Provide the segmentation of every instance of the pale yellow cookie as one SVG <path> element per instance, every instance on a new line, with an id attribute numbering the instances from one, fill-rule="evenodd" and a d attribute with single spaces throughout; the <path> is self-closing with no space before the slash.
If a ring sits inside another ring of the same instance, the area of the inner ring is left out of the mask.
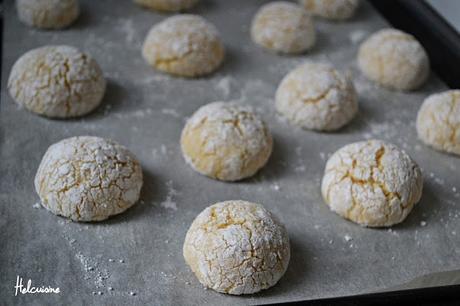
<path id="1" fill-rule="evenodd" d="M 186 77 L 195 77 L 207 75 L 215 71 L 221 64 L 224 58 L 224 48 L 216 28 L 200 16 L 183 14 L 170 17 L 152 27 L 147 36 L 144 42 L 143 49 L 143 57 L 151 66 L 161 71 L 175 75 Z"/>
<path id="2" fill-rule="evenodd" d="M 361 44 L 358 54 L 358 66 L 366 77 L 382 86 L 398 90 L 413 90 L 418 88 L 425 82 L 428 77 L 430 69 L 429 59 L 425 50 L 421 44 L 411 35 L 396 29 L 383 29 L 373 34 Z"/>
<path id="3" fill-rule="evenodd" d="M 259 45 L 277 52 L 284 53 L 300 53 L 312 48 L 315 44 L 316 38 L 315 30 L 313 22 L 308 13 L 300 6 L 290 2 L 278 1 L 276 2 L 271 2 L 261 7 L 254 17 L 252 22 L 251 31 L 252 40 Z"/>
<path id="4" fill-rule="evenodd" d="M 378 140 L 370 140 L 350 144 L 343 147 L 333 154 L 327 162 L 321 188 L 323 197 L 327 205 L 340 216 L 364 226 L 373 227 L 391 226 L 404 220 L 422 196 L 423 180 L 420 168 L 406 153 L 392 144 Z"/>
<path id="5" fill-rule="evenodd" d="M 27 52 L 18 59 L 12 68 L 8 81 L 8 90 L 15 102 L 32 112 L 49 117 L 58 118 L 67 118 L 85 115 L 95 109 L 101 103 L 106 87 L 106 81 L 100 68 L 96 61 L 88 55 L 71 46 L 45 46 Z"/>
<path id="6" fill-rule="evenodd" d="M 222 181 L 234 181 L 250 177 L 266 164 L 272 151 L 273 142 L 271 134 L 265 124 L 258 115 L 254 113 L 250 107 L 228 102 L 214 102 L 198 109 L 187 122 L 182 132 L 181 139 L 181 146 L 183 155 L 188 164 L 199 173 Z"/>
<path id="7" fill-rule="evenodd" d="M 358 106 L 356 93 L 353 84 L 350 79 L 328 64 L 320 63 L 305 63 L 296 68 L 286 75 L 281 82 L 277 90 L 275 99 L 277 112 L 285 117 L 293 124 L 303 128 L 321 131 L 332 131 L 340 128 L 352 120 L 358 110 Z"/>
<path id="8" fill-rule="evenodd" d="M 424 143 L 438 150 L 459 155 L 460 155 L 460 90 L 449 90 L 444 92 L 432 95 L 425 99 L 418 113 L 416 125 L 418 136 Z"/>
<path id="9" fill-rule="evenodd" d="M 185 10 L 191 8 L 197 4 L 200 0 L 134 0 L 134 2 L 140 5 L 150 9 L 159 11 L 168 12 L 175 12 Z"/>
<path id="10" fill-rule="evenodd" d="M 219 292 L 236 295 L 251 294 L 275 285 L 284 274 L 287 268 L 290 258 L 290 245 L 288 235 L 283 225 L 266 210 L 262 205 L 239 200 L 221 202 L 208 207 L 198 215 L 187 232 L 183 248 L 184 258 L 200 282 L 205 286 Z"/>
<path id="11" fill-rule="evenodd" d="M 132 153 L 122 146 L 112 141 L 97 137 L 84 136 L 65 139 L 49 147 L 41 162 L 35 178 L 35 188 L 43 206 L 54 214 L 63 216 L 76 221 L 99 221 L 123 212 L 138 201 L 143 181 L 141 166 Z"/>
<path id="12" fill-rule="evenodd" d="M 80 12 L 78 0 L 16 0 L 16 7 L 19 19 L 24 23 L 30 26 L 45 29 L 60 29 L 68 26 L 76 20 Z"/>

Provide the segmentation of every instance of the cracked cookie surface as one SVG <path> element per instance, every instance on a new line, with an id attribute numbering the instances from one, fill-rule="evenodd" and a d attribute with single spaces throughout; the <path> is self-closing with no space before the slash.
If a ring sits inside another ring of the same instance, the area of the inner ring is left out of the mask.
<path id="1" fill-rule="evenodd" d="M 175 12 L 185 10 L 190 8 L 197 4 L 200 0 L 134 0 L 134 2 L 138 4 L 147 8 L 159 11 L 168 12 Z"/>
<path id="2" fill-rule="evenodd" d="M 369 140 L 346 145 L 333 154 L 327 162 L 321 188 L 323 198 L 330 209 L 347 219 L 364 226 L 373 227 L 390 226 L 402 222 L 410 212 L 415 204 L 420 200 L 423 186 L 423 180 L 420 168 L 406 153 L 392 144 L 378 140 Z"/>
<path id="3" fill-rule="evenodd" d="M 183 14 L 170 17 L 152 27 L 147 36 L 144 42 L 142 51 L 144 59 L 153 67 L 161 71 L 180 76 L 187 77 L 197 77 L 212 73 L 221 65 L 224 57 L 224 48 L 221 42 L 217 29 L 210 23 L 201 17 L 195 15 Z"/>
<path id="4" fill-rule="evenodd" d="M 278 222 L 262 205 L 238 200 L 221 202 L 208 207 L 198 215 L 187 232 L 183 249 L 184 258 L 201 283 L 205 286 L 219 292 L 237 295 L 254 293 L 272 286 L 276 284 L 286 271 L 290 257 L 290 247 L 288 235 L 283 225 Z"/>
<path id="5" fill-rule="evenodd" d="M 425 99 L 418 113 L 416 125 L 418 136 L 424 143 L 438 150 L 459 155 L 460 155 L 460 90 L 449 90 L 444 92 L 432 95 Z"/>
<path id="6" fill-rule="evenodd" d="M 429 75 L 430 67 L 428 55 L 422 45 L 411 35 L 396 29 L 383 29 L 373 34 L 362 43 L 358 52 L 358 65 L 360 69 L 367 78 L 387 88 L 399 90 L 413 90 L 419 87 L 425 82 Z"/>
<path id="7" fill-rule="evenodd" d="M 16 0 L 16 7 L 19 20 L 27 25 L 44 29 L 60 29 L 68 26 L 76 20 L 79 14 L 79 7 L 78 0 Z"/>
<path id="8" fill-rule="evenodd" d="M 201 107 L 192 116 L 187 122 L 182 132 L 181 139 L 181 147 L 183 155 L 186 161 L 193 169 L 202 174 L 222 181 L 233 181 L 242 179 L 253 175 L 266 164 L 271 154 L 273 143 L 272 137 L 267 127 L 258 115 L 253 112 L 251 107 L 229 102 L 214 102 Z"/>
<path id="9" fill-rule="evenodd" d="M 251 36 L 253 41 L 259 45 L 268 49 L 283 53 L 300 53 L 312 48 L 315 43 L 316 37 L 313 21 L 307 12 L 300 6 L 289 2 L 279 1 L 263 5 L 256 14 L 253 19 L 251 27 Z"/>
<path id="10" fill-rule="evenodd" d="M 98 221 L 106 219 L 110 216 L 121 213 L 136 203 L 139 197 L 143 181 L 141 166 L 132 153 L 122 146 L 112 141 L 97 137 L 87 136 L 80 136 L 65 139 L 49 147 L 41 162 L 35 178 L 35 188 L 44 207 L 54 213 L 71 219 L 75 221 Z"/>
<path id="11" fill-rule="evenodd" d="M 356 114 L 358 110 L 358 106 L 355 89 L 351 81 L 345 76 L 328 64 L 310 63 L 305 63 L 296 68 L 286 75 L 281 82 L 276 92 L 275 102 L 278 113 L 285 117 L 294 124 L 306 129 L 310 129 L 322 131 L 330 131 L 339 129 L 350 121 Z"/>
<path id="12" fill-rule="evenodd" d="M 343 20 L 350 19 L 355 13 L 359 5 L 359 0 L 299 0 L 299 3 L 309 12 L 313 15 L 322 17 L 327 19 L 336 20 Z"/>
<path id="13" fill-rule="evenodd" d="M 18 59 L 12 68 L 8 81 L 8 89 L 15 102 L 32 112 L 49 117 L 58 118 L 65 118 L 85 115 L 95 109 L 100 103 L 105 92 L 106 84 L 102 71 L 96 61 L 86 54 L 73 47 L 67 46 L 45 46 L 27 52 Z"/>

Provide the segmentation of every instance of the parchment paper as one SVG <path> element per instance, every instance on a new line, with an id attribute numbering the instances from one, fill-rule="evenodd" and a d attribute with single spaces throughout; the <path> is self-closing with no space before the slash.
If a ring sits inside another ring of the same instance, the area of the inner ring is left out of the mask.
<path id="1" fill-rule="evenodd" d="M 400 93 L 382 89 L 363 78 L 356 67 L 355 55 L 360 41 L 370 33 L 388 25 L 365 1 L 356 16 L 351 22 L 335 23 L 317 20 L 318 42 L 314 50 L 301 56 L 280 56 L 263 50 L 252 43 L 248 34 L 251 17 L 265 1 L 225 0 L 205 0 L 191 12 L 204 16 L 220 29 L 227 51 L 226 63 L 218 72 L 206 78 L 192 80 L 169 77 L 150 68 L 141 57 L 141 44 L 150 27 L 168 16 L 142 9 L 130 1 L 82 1 L 82 13 L 76 24 L 63 31 L 42 31 L 29 28 L 18 21 L 12 1 L 6 1 L 2 65 L 0 179 L 0 264 L 0 304 L 122 305 L 139 304 L 174 305 L 233 305 L 278 302 L 370 292 L 399 284 L 421 274 L 458 268 L 460 264 L 459 180 L 460 158 L 426 148 L 417 138 L 414 123 L 418 109 L 425 96 L 447 88 L 433 73 L 425 86 L 413 93 Z M 194 217 L 208 205 L 228 199 L 242 199 L 262 203 L 286 224 L 292 244 L 292 257 L 288 271 L 276 286 L 253 296 L 235 297 L 204 290 L 183 260 L 182 247 L 184 236 Z M 94 135 L 111 138 L 128 147 L 141 161 L 145 176 L 142 201 L 123 214 L 101 223 L 72 223 L 39 207 L 33 184 L 34 175 L 41 159 L 48 146 L 64 138 L 77 135 Z M 369 138 L 388 140 L 405 149 L 423 168 L 425 180 L 423 198 L 403 224 L 390 229 L 366 229 L 340 218 L 323 203 L 319 187 L 327 157 L 345 144 Z M 235 100 L 253 105 L 268 123 L 275 140 L 274 152 L 267 166 L 253 178 L 237 183 L 221 183 L 196 174 L 184 161 L 179 148 L 179 136 L 185 120 L 200 106 L 216 100 Z M 69 44 L 89 53 L 98 61 L 108 80 L 108 88 L 102 106 L 94 113 L 80 120 L 49 120 L 18 108 L 6 92 L 7 77 L 14 61 L 26 51 L 47 44 Z M 277 86 L 286 72 L 306 60 L 331 62 L 343 71 L 352 75 L 359 95 L 360 113 L 350 125 L 336 133 L 315 133 L 291 127 L 275 114 L 273 97 Z M 17 275 L 39 286 L 59 287 L 62 293 L 13 296 Z"/>

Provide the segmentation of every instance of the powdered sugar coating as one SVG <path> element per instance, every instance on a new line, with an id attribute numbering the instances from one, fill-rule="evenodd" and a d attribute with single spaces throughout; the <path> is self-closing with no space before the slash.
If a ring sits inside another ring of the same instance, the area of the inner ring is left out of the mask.
<path id="1" fill-rule="evenodd" d="M 185 159 L 198 173 L 217 179 L 227 181 L 239 180 L 253 175 L 266 163 L 272 151 L 273 141 L 270 132 L 260 117 L 253 112 L 251 107 L 235 103 L 225 102 L 214 102 L 201 107 L 192 116 L 187 122 L 182 132 L 181 139 L 182 152 Z"/>
<path id="2" fill-rule="evenodd" d="M 429 74 L 429 59 L 422 45 L 411 35 L 396 29 L 382 29 L 372 35 L 361 44 L 358 54 L 358 63 L 359 67 L 365 76 L 371 80 L 385 87 L 400 90 L 412 90 L 417 88 L 425 82 Z"/>
<path id="3" fill-rule="evenodd" d="M 392 144 L 377 140 L 370 140 L 348 144 L 333 154 L 327 162 L 321 188 L 323 197 L 327 205 L 334 211 L 343 217 L 364 226 L 375 227 L 390 226 L 402 222 L 410 212 L 415 204 L 419 201 L 422 193 L 423 183 L 422 175 L 419 167 L 406 153 Z"/>
<path id="4" fill-rule="evenodd" d="M 50 117 L 64 118 L 84 115 L 95 109 L 100 104 L 107 86 L 102 72 L 96 61 L 86 54 L 73 47 L 67 46 L 44 46 L 27 52 L 16 61 L 11 71 L 8 82 L 9 93 L 19 105 L 23 106 L 32 112 Z"/>
<path id="5" fill-rule="evenodd" d="M 68 26 L 75 21 L 79 14 L 79 5 L 77 0 L 16 0 L 16 6 L 19 20 L 20 20 L 27 25 L 45 29 L 59 29 Z"/>
<path id="6" fill-rule="evenodd" d="M 449 90 L 447 91 L 432 95 L 425 99 L 418 113 L 416 125 L 418 136 L 424 143 L 438 150 L 459 155 L 460 155 L 460 90 Z"/>
<path id="7" fill-rule="evenodd" d="M 143 181 L 141 166 L 130 151 L 115 142 L 97 137 L 83 136 L 65 139 L 49 147 L 41 162 L 35 178 L 35 188 L 41 200 L 43 206 L 55 214 L 69 218 L 75 221 L 98 221 L 106 219 L 110 216 L 121 213 L 136 203 L 139 197 Z"/>
<path id="8" fill-rule="evenodd" d="M 358 110 L 358 106 L 355 89 L 351 81 L 345 76 L 328 64 L 318 63 L 304 63 L 290 72 L 284 77 L 279 86 L 276 93 L 276 108 L 279 113 L 284 116 L 294 124 L 306 129 L 310 129 L 324 131 L 330 131 L 338 129 L 348 123 L 356 114 Z"/>
<path id="9" fill-rule="evenodd" d="M 143 55 L 145 59 L 150 65 L 159 70 L 175 75 L 190 77 L 195 77 L 209 74 L 218 68 L 222 62 L 224 57 L 224 48 L 220 40 L 219 34 L 216 28 L 200 16 L 183 14 L 170 17 L 152 27 L 145 40 L 143 47 Z"/>
<path id="10" fill-rule="evenodd" d="M 333 20 L 343 20 L 350 19 L 355 13 L 359 5 L 359 0 L 299 0 L 299 2 L 306 10 L 310 12 L 314 15 Z"/>
<path id="11" fill-rule="evenodd" d="M 183 250 L 184 257 L 187 263 L 203 285 L 219 292 L 237 295 L 244 294 L 251 294 L 270 287 L 276 284 L 286 271 L 290 257 L 290 245 L 288 235 L 283 225 L 278 222 L 262 205 L 239 200 L 221 202 L 208 207 L 196 217 L 186 235 Z"/>
<path id="12" fill-rule="evenodd" d="M 175 12 L 191 8 L 199 2 L 199 0 L 134 0 L 134 2 L 147 8 L 160 11 L 171 12 Z"/>
<path id="13" fill-rule="evenodd" d="M 254 42 L 266 48 L 283 53 L 298 53 L 303 52 L 311 48 L 315 43 L 316 37 L 314 25 L 312 20 L 306 11 L 300 6 L 293 3 L 281 1 L 271 2 L 262 6 L 253 18 L 251 29 L 251 35 Z"/>

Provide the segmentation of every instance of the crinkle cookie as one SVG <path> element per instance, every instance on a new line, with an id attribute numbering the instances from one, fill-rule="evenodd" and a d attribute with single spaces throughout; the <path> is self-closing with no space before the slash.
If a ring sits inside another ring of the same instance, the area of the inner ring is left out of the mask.
<path id="1" fill-rule="evenodd" d="M 378 140 L 370 140 L 350 144 L 343 147 L 331 156 L 326 165 L 325 173 L 322 182 L 321 191 L 326 204 L 334 211 L 343 217 L 364 226 L 373 227 L 379 227 L 390 226 L 402 222 L 420 199 L 422 194 L 423 181 L 421 171 L 417 164 L 403 151 L 392 144 Z"/>
<path id="2" fill-rule="evenodd" d="M 213 25 L 201 17 L 194 15 L 183 14 L 170 17 L 152 27 L 145 40 L 143 46 L 143 57 L 151 66 L 161 71 L 174 75 L 186 77 L 197 77 L 206 75 L 215 71 L 222 64 L 224 57 L 224 48 L 217 30 Z"/>
<path id="3" fill-rule="evenodd" d="M 32 112 L 41 115 L 54 118 L 67 118 L 85 115 L 95 109 L 100 103 L 105 93 L 106 83 L 103 73 L 96 61 L 87 54 L 73 47 L 60 45 L 62 46 L 44 46 L 27 52 L 18 59 L 12 68 L 8 81 L 8 90 L 15 102 Z"/>
<path id="4" fill-rule="evenodd" d="M 99 221 L 123 212 L 138 201 L 143 181 L 141 166 L 134 156 L 129 150 L 115 142 L 97 137 L 84 136 L 65 139 L 49 147 L 41 162 L 35 178 L 35 188 L 43 206 L 54 214 L 63 216 L 76 221 Z"/>
<path id="5" fill-rule="evenodd" d="M 183 248 L 184 258 L 200 282 L 205 286 L 219 292 L 236 295 L 251 294 L 270 287 L 276 284 L 286 271 L 290 257 L 290 245 L 288 235 L 283 225 L 278 222 L 262 205 L 243 201 L 225 201 L 213 205 L 207 208 L 196 217 L 187 233 Z"/>
<path id="6" fill-rule="evenodd" d="M 290 2 L 278 1 L 276 2 L 271 2 L 262 6 L 256 14 L 253 19 L 251 27 L 251 32 L 252 40 L 259 45 L 277 52 L 290 54 L 303 52 L 313 47 L 316 40 L 315 28 L 312 20 L 307 12 L 300 6 Z"/>
<path id="7" fill-rule="evenodd" d="M 337 21 L 349 19 L 354 15 L 359 5 L 359 0 L 299 0 L 299 3 L 308 11 L 314 15 L 333 20 L 337 20 Z"/>
<path id="8" fill-rule="evenodd" d="M 273 142 L 272 137 L 267 127 L 258 115 L 253 112 L 251 107 L 229 102 L 214 102 L 201 107 L 192 116 L 187 122 L 182 132 L 181 139 L 181 146 L 183 155 L 186 161 L 193 169 L 202 174 L 222 181 L 234 181 L 250 177 L 266 164 L 272 151 Z"/>
<path id="9" fill-rule="evenodd" d="M 80 12 L 78 0 L 16 0 L 16 6 L 19 20 L 27 25 L 44 29 L 60 29 L 68 26 L 76 20 Z"/>
<path id="10" fill-rule="evenodd" d="M 134 2 L 140 5 L 150 9 L 159 11 L 168 12 L 175 12 L 185 10 L 190 8 L 197 4 L 200 0 L 134 0 Z"/>
<path id="11" fill-rule="evenodd" d="M 363 74 L 369 79 L 387 88 L 399 90 L 413 90 L 418 88 L 425 82 L 429 75 L 430 67 L 428 55 L 422 45 L 411 35 L 396 29 L 383 29 L 373 34 L 362 43 L 359 49 L 358 56 L 358 65 Z"/>
<path id="12" fill-rule="evenodd" d="M 276 92 L 276 108 L 278 112 L 292 123 L 303 128 L 321 131 L 332 131 L 340 128 L 352 120 L 358 110 L 358 106 L 356 94 L 353 84 L 349 78 L 342 74 L 331 66 L 327 64 L 309 63 L 305 63 L 296 68 L 285 76 L 281 82 Z"/>
<path id="13" fill-rule="evenodd" d="M 418 136 L 424 143 L 438 150 L 459 155 L 460 155 L 460 90 L 449 90 L 441 93 L 431 95 L 425 100 L 418 113 L 416 125 Z"/>

